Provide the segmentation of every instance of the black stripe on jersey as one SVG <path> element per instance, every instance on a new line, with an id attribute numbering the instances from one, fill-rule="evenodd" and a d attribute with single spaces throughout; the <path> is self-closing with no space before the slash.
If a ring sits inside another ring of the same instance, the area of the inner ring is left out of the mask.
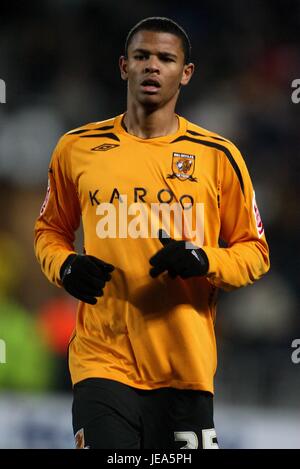
<path id="1" fill-rule="evenodd" d="M 233 168 L 239 180 L 240 185 L 243 193 L 244 195 L 244 185 L 242 177 L 241 172 L 229 149 L 222 145 L 214 142 L 205 141 L 194 138 L 188 136 L 182 135 L 177 138 L 170 143 L 173 143 L 186 140 L 202 145 L 210 147 L 215 148 L 222 151 L 225 154 Z"/>
<path id="2" fill-rule="evenodd" d="M 109 130 L 114 128 L 113 124 L 112 126 L 105 126 L 93 129 L 91 130 Z"/>
<path id="3" fill-rule="evenodd" d="M 81 136 L 81 138 L 85 138 L 102 137 L 109 138 L 117 141 L 121 141 L 120 140 L 115 134 L 111 133 L 104 133 L 100 134 L 90 134 Z"/>
<path id="4" fill-rule="evenodd" d="M 186 131 L 192 135 L 196 136 L 200 136 L 212 138 L 218 140 L 228 142 L 227 140 L 220 137 L 217 137 L 210 135 L 201 134 L 197 132 L 190 130 L 188 130 Z"/>

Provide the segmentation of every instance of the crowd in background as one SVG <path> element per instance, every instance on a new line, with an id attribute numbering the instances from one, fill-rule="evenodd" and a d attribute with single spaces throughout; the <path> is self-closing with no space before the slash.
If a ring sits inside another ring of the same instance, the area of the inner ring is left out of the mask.
<path id="1" fill-rule="evenodd" d="M 238 0 L 201 2 L 187 8 L 178 0 L 163 3 L 156 0 L 121 2 L 110 0 L 50 0 L 23 2 L 11 1 L 1 6 L 0 25 L 0 78 L 6 82 L 6 104 L 0 104 L 0 336 L 7 344 L 7 364 L 0 364 L 0 389 L 39 390 L 70 390 L 66 361 L 67 341 L 75 322 L 76 302 L 62 291 L 49 284 L 42 274 L 33 254 L 33 227 L 46 191 L 48 163 L 53 149 L 60 135 L 85 123 L 109 118 L 126 110 L 126 90 L 118 70 L 118 57 L 122 54 L 127 31 L 138 21 L 147 16 L 168 16 L 181 24 L 190 36 L 196 72 L 189 86 L 182 91 L 177 112 L 199 125 L 219 133 L 234 142 L 242 152 L 251 175 L 271 252 L 271 272 L 256 285 L 228 294 L 220 293 L 216 330 L 219 347 L 219 366 L 216 380 L 219 399 L 267 405 L 291 405 L 296 402 L 300 381 L 300 368 L 291 359 L 293 339 L 300 337 L 299 292 L 299 208 L 300 104 L 294 104 L 291 99 L 293 79 L 300 78 L 300 2 L 296 0 L 260 1 L 242 2 Z"/>

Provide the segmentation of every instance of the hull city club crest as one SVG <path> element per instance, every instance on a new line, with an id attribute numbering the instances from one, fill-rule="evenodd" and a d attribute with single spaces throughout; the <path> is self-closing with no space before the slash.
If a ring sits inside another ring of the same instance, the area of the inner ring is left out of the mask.
<path id="1" fill-rule="evenodd" d="M 182 181 L 189 180 L 197 183 L 197 178 L 193 177 L 195 166 L 195 155 L 188 154 L 182 153 L 174 152 L 172 156 L 172 174 L 168 174 L 166 177 L 172 179 L 177 178 Z"/>

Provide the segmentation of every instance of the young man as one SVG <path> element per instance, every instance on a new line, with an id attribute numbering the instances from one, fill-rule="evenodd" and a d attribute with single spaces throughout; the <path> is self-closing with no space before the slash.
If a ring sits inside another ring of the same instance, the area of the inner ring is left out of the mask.
<path id="1" fill-rule="evenodd" d="M 121 77 L 128 85 L 127 112 L 104 122 L 92 123 L 67 133 L 58 142 L 51 161 L 47 196 L 36 224 L 35 241 L 36 255 L 47 278 L 79 299 L 77 325 L 69 347 L 69 364 L 74 387 L 73 424 L 77 447 L 100 448 L 152 448 L 175 449 L 218 448 L 213 420 L 213 378 L 216 367 L 216 349 L 214 331 L 217 288 L 232 289 L 251 284 L 269 270 L 268 249 L 247 168 L 238 150 L 231 142 L 176 115 L 175 108 L 181 86 L 188 85 L 195 67 L 190 61 L 190 42 L 182 28 L 167 18 L 147 18 L 136 25 L 127 36 L 125 55 L 120 58 Z M 84 236 L 84 254 L 74 252 L 74 234 L 80 222 L 82 216 Z M 224 239 L 227 247 L 219 247 L 219 239 Z"/>

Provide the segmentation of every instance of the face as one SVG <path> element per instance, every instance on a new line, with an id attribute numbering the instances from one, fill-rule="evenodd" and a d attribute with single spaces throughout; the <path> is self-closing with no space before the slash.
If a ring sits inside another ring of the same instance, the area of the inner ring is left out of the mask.
<path id="1" fill-rule="evenodd" d="M 146 107 L 155 108 L 162 107 L 168 103 L 173 102 L 175 106 L 179 93 L 180 85 L 187 85 L 194 71 L 194 64 L 184 65 L 184 54 L 181 39 L 174 35 L 169 33 L 146 31 L 139 31 L 133 37 L 128 49 L 128 57 L 121 56 L 120 61 L 121 79 L 128 81 L 128 99 Z"/>

